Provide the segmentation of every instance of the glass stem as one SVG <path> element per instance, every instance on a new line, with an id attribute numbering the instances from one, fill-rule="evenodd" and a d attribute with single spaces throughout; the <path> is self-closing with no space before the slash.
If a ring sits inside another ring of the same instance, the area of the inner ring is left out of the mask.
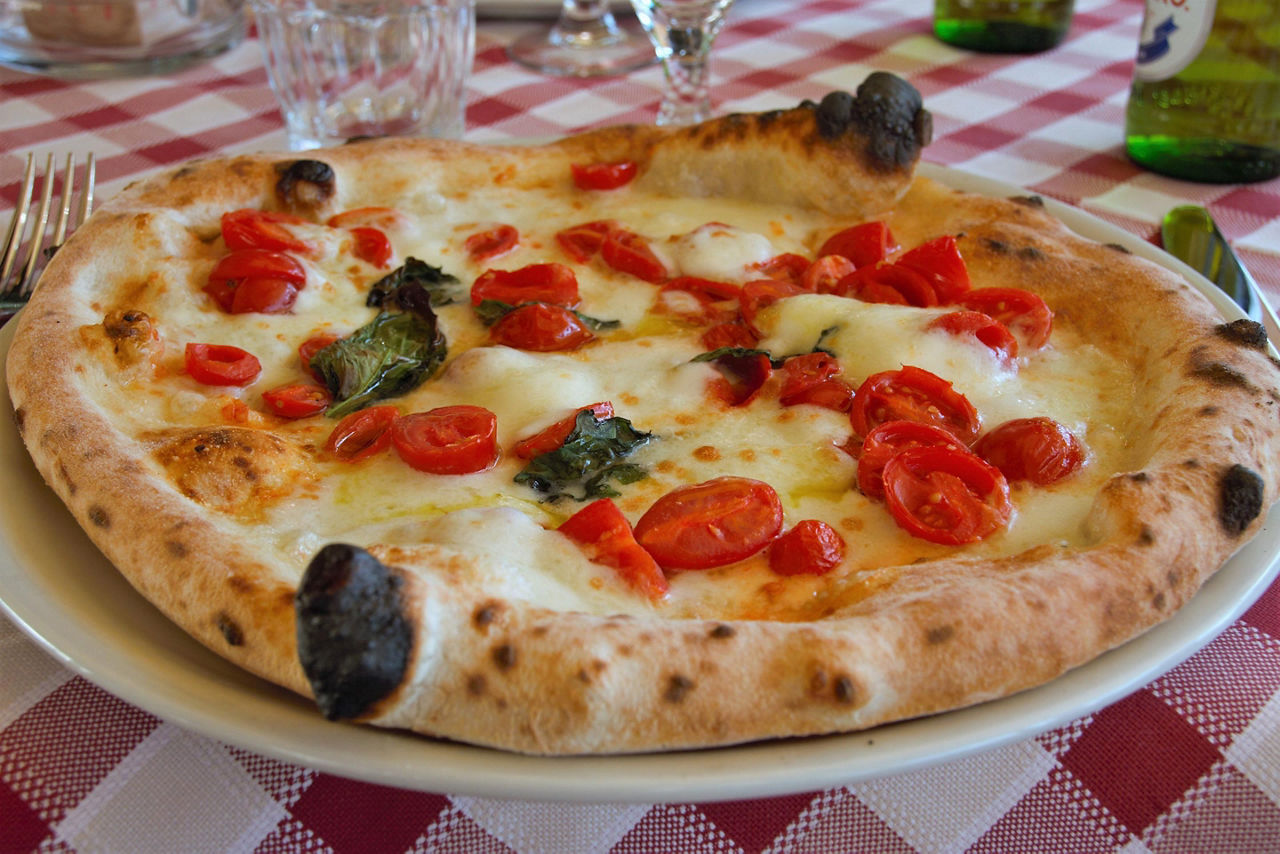
<path id="1" fill-rule="evenodd" d="M 608 7 L 608 0 L 564 0 L 559 17 L 550 34 L 551 43 L 573 46 L 598 47 L 613 44 L 623 37 Z"/>
<path id="2" fill-rule="evenodd" d="M 708 55 L 715 33 L 704 30 L 684 30 L 672 28 L 669 32 L 671 49 L 662 60 L 668 83 L 656 120 L 658 125 L 683 125 L 696 123 L 711 117 L 711 107 L 709 90 Z"/>

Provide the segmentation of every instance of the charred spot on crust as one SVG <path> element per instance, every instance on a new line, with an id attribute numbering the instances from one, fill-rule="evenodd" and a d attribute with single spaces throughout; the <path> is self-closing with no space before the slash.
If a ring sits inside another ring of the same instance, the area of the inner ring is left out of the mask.
<path id="1" fill-rule="evenodd" d="M 323 161 L 308 159 L 300 159 L 287 164 L 278 164 L 276 168 L 280 176 L 276 185 L 276 193 L 281 202 L 288 208 L 306 210 L 317 207 L 327 201 L 335 190 L 336 176 L 331 166 Z"/>
<path id="2" fill-rule="evenodd" d="M 829 93 L 816 106 L 815 116 L 819 133 L 826 139 L 837 139 L 852 127 L 868 138 L 867 153 L 873 166 L 885 171 L 909 167 L 917 159 L 922 148 L 932 140 L 932 116 L 923 106 L 923 99 L 918 90 L 905 80 L 886 72 L 872 72 L 858 87 L 856 96 L 840 91 Z"/>
<path id="3" fill-rule="evenodd" d="M 1148 473 L 1141 471 L 1135 472 L 1128 475 L 1129 480 L 1136 483 L 1145 483 L 1149 481 L 1150 477 Z"/>
<path id="4" fill-rule="evenodd" d="M 100 505 L 96 505 L 89 506 L 88 513 L 88 517 L 91 522 L 98 527 L 106 529 L 111 527 L 111 519 L 107 510 Z"/>
<path id="5" fill-rule="evenodd" d="M 1240 464 L 1230 466 L 1220 482 L 1220 520 L 1224 528 L 1233 535 L 1240 535 L 1260 513 L 1263 506 L 1265 486 L 1261 477 L 1254 471 Z"/>
<path id="6" fill-rule="evenodd" d="M 837 676 L 833 683 L 833 695 L 838 702 L 846 704 L 851 704 L 855 702 L 857 694 L 855 683 L 849 676 L 842 674 Z"/>
<path id="7" fill-rule="evenodd" d="M 307 567 L 294 599 L 297 621 L 297 641 L 299 657 L 321 711 L 330 720 L 356 718 L 395 690 L 405 676 L 413 641 L 413 628 L 404 613 L 403 579 L 362 548 L 345 544 L 331 544 L 320 550 Z"/>
<path id="8" fill-rule="evenodd" d="M 1024 196 L 1013 196 L 1010 200 L 1016 203 L 1029 207 L 1039 209 L 1045 208 L 1043 197 L 1036 195 L 1026 195 Z"/>
<path id="9" fill-rule="evenodd" d="M 1206 381 L 1215 386 L 1237 388 L 1253 393 L 1257 391 L 1256 387 L 1251 383 L 1245 375 L 1236 369 L 1224 363 L 1206 358 L 1202 350 L 1198 350 L 1191 355 L 1190 375 Z"/>
<path id="10" fill-rule="evenodd" d="M 709 632 L 709 636 L 715 639 L 727 639 L 736 635 L 736 631 L 730 624 L 720 623 L 713 627 Z"/>
<path id="11" fill-rule="evenodd" d="M 1156 540 L 1155 532 L 1149 526 L 1145 524 L 1141 526 L 1138 537 L 1138 544 L 1145 546 L 1149 546 L 1154 544 Z"/>
<path id="12" fill-rule="evenodd" d="M 677 703 L 682 702 L 694 686 L 694 682 L 688 677 L 681 674 L 674 674 L 668 678 L 666 689 L 663 696 L 666 701 L 672 703 Z"/>
<path id="13" fill-rule="evenodd" d="M 185 544 L 176 540 L 165 540 L 165 547 L 171 556 L 179 559 L 184 558 L 188 555 L 188 550 Z"/>
<path id="14" fill-rule="evenodd" d="M 492 659 L 495 665 L 501 670 L 508 670 L 515 666 L 517 659 L 516 649 L 510 644 L 502 644 L 492 649 Z"/>
<path id="15" fill-rule="evenodd" d="M 497 616 L 498 606 L 493 603 L 486 603 L 476 609 L 473 615 L 473 625 L 479 630 L 483 630 L 493 623 Z"/>
<path id="16" fill-rule="evenodd" d="M 1218 325 L 1214 329 L 1215 334 L 1230 342 L 1261 351 L 1265 351 L 1268 340 L 1265 329 L 1260 323 L 1247 319 L 1237 319 L 1237 320 Z"/>
<path id="17" fill-rule="evenodd" d="M 1027 246 L 1019 249 L 1017 255 L 1024 260 L 1039 261 L 1047 257 L 1043 251 L 1036 247 L 1032 246 Z"/>
<path id="18" fill-rule="evenodd" d="M 1107 248 L 1125 254 L 1131 254 L 1130 250 L 1124 245 L 1117 243 L 1107 243 L 1103 245 Z"/>
<path id="19" fill-rule="evenodd" d="M 225 612 L 220 612 L 217 618 L 217 627 L 224 639 L 230 646 L 237 647 L 243 645 L 244 641 L 244 637 L 243 632 L 239 625 Z"/>
<path id="20" fill-rule="evenodd" d="M 25 426 L 26 412 L 24 407 L 18 406 L 13 412 L 14 420 L 18 431 L 21 435 Z"/>
<path id="21" fill-rule="evenodd" d="M 949 624 L 933 627 L 927 630 L 926 637 L 927 642 L 931 645 L 935 645 L 943 643 L 951 639 L 955 634 L 955 629 L 953 625 Z"/>
<path id="22" fill-rule="evenodd" d="M 1010 252 L 1010 246 L 1003 241 L 992 238 L 982 238 L 983 245 L 989 250 L 997 254 L 1006 254 Z"/>

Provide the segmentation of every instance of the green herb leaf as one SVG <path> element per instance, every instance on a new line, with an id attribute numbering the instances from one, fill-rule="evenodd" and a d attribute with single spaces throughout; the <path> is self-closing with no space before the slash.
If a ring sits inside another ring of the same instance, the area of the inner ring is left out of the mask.
<path id="1" fill-rule="evenodd" d="M 341 417 L 380 400 L 406 393 L 430 377 L 443 362 L 447 354 L 447 344 L 429 304 L 426 293 L 418 284 L 398 292 L 397 301 L 409 309 L 401 312 L 381 312 L 368 324 L 316 353 L 310 361 L 311 368 L 317 373 L 333 395 L 335 402 L 325 413 L 330 417 Z"/>
<path id="2" fill-rule="evenodd" d="M 515 481 L 547 494 L 547 499 L 552 502 L 566 496 L 580 502 L 602 497 L 615 497 L 619 493 L 609 484 L 611 480 L 625 485 L 646 478 L 648 472 L 640 465 L 623 461 L 635 450 L 650 441 L 652 434 L 636 430 L 628 419 L 617 417 L 599 419 L 588 409 L 577 414 L 574 428 L 560 448 L 534 457 L 515 477 Z"/>
<path id="3" fill-rule="evenodd" d="M 366 300 L 366 306 L 382 308 L 389 303 L 394 304 L 394 299 L 402 287 L 413 284 L 424 288 L 430 296 L 431 305 L 439 306 L 461 301 L 468 297 L 468 291 L 456 277 L 413 257 L 408 257 L 404 264 L 372 285 Z"/>
<path id="4" fill-rule="evenodd" d="M 724 358 L 739 359 L 763 355 L 769 358 L 772 367 L 776 368 L 781 367 L 784 360 L 774 358 L 767 350 L 739 347 L 733 347 L 727 346 L 703 353 L 689 360 L 694 363 L 705 362 L 714 362 Z"/>

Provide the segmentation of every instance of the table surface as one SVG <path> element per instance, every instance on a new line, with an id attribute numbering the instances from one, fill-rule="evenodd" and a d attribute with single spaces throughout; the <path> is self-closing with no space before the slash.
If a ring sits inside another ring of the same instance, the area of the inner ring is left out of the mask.
<path id="1" fill-rule="evenodd" d="M 850 785 L 759 800 L 624 804 L 542 803 L 402 790 L 356 781 L 254 754 L 166 723 L 68 671 L 0 616 L 0 851 L 396 851 L 543 852 L 973 851 L 1280 852 L 1280 583 L 1190 659 L 1116 703 L 1034 737 L 951 762 Z M 1146 239 L 1157 239 L 1159 215 L 1177 203 L 1208 205 L 1274 304 L 1280 299 L 1280 181 L 1249 185 L 1200 185 L 1163 178 L 1135 167 L 1122 154 L 1123 116 L 1143 6 L 1141 0 L 1078 0 L 1069 39 L 1054 51 L 1030 57 L 983 55 L 947 47 L 931 37 L 929 0 L 739 0 L 717 44 L 712 69 L 713 95 L 720 111 L 777 108 L 839 88 L 852 89 L 872 69 L 892 70 L 915 83 L 935 117 L 935 138 L 924 159 L 1022 186 L 1081 208 Z M 252 38 L 219 58 L 167 77 L 67 83 L 0 69 L 0 210 L 12 207 L 26 151 L 97 152 L 100 197 L 159 167 L 214 153 L 284 148 L 285 132 Z M 507 61 L 504 44 L 547 21 L 482 19 L 469 95 L 467 139 L 480 141 L 549 136 L 620 121 L 649 122 L 655 115 L 662 75 L 656 67 L 613 79 L 577 80 L 539 76 Z M 530 11 L 546 11 L 547 1 L 528 0 Z"/>

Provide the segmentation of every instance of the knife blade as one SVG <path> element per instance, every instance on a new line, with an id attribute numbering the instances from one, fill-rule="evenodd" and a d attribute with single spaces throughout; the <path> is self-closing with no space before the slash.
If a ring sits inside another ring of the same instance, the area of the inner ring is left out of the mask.
<path id="1" fill-rule="evenodd" d="M 1273 346 L 1280 346 L 1280 321 L 1263 297 L 1257 285 L 1217 226 L 1211 215 L 1205 208 L 1195 205 L 1182 205 L 1171 209 L 1163 218 L 1161 232 L 1162 242 L 1165 250 L 1203 275 L 1227 294 L 1252 319 L 1262 323 Z"/>

